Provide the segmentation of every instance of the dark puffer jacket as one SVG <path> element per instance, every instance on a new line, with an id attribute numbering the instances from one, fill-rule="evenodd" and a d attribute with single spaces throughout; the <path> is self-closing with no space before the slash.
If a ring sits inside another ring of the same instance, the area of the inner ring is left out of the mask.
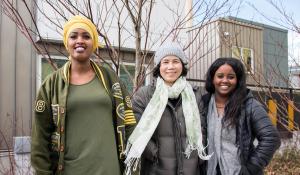
<path id="1" fill-rule="evenodd" d="M 253 96 L 250 90 L 248 90 L 248 94 L 242 107 L 241 113 L 238 124 L 236 128 L 237 135 L 236 136 L 237 145 L 239 149 L 240 158 L 242 167 L 240 175 L 262 175 L 264 167 L 266 167 L 272 158 L 275 151 L 279 148 L 280 144 L 280 139 L 279 134 L 277 130 L 272 124 L 269 118 L 267 113 L 262 104 L 257 101 Z M 207 131 L 207 121 L 208 105 L 210 100 L 211 94 L 207 94 L 202 97 L 203 103 L 201 103 L 203 107 L 201 111 L 202 116 L 207 116 L 202 120 L 203 132 L 206 137 Z M 255 148 L 254 143 L 254 139 L 258 139 L 258 144 Z"/>
<path id="2" fill-rule="evenodd" d="M 189 159 L 185 157 L 184 153 L 186 146 L 186 131 L 181 99 L 180 97 L 176 100 L 169 100 L 164 112 L 158 125 L 153 135 L 145 149 L 142 156 L 141 169 L 141 174 L 144 175 L 200 175 L 200 169 L 199 169 L 201 161 L 198 157 L 196 151 L 193 151 Z M 135 94 L 133 98 L 133 110 L 138 121 L 140 119 L 156 88 L 152 86 L 147 86 L 139 89 Z M 201 103 L 201 95 L 200 90 L 194 89 L 196 96 L 197 102 Z"/>

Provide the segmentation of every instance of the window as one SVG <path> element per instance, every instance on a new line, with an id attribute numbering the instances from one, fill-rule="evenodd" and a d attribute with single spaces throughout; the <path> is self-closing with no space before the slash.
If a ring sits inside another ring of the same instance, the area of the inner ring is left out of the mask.
<path id="1" fill-rule="evenodd" d="M 38 90 L 41 84 L 49 74 L 51 74 L 54 70 L 47 60 L 40 55 L 39 55 L 37 59 L 37 69 L 36 86 Z M 67 57 L 59 56 L 53 56 L 52 58 L 52 62 L 53 60 L 54 64 L 56 64 L 58 68 L 62 67 L 68 60 Z"/>
<path id="2" fill-rule="evenodd" d="M 128 89 L 129 92 L 133 92 L 133 80 L 135 73 L 135 64 L 133 63 L 122 63 L 124 64 L 120 66 L 120 78 L 124 84 L 125 84 Z M 145 79 L 143 86 L 144 85 L 148 85 L 150 81 L 150 76 L 147 76 Z M 146 71 L 146 75 L 148 74 L 150 70 L 148 68 Z M 144 65 L 145 69 L 147 66 L 148 65 Z M 127 74 L 129 73 L 130 75 Z M 127 70 L 127 72 L 125 71 Z M 126 67 L 126 70 L 125 69 Z"/>
<path id="3" fill-rule="evenodd" d="M 241 59 L 241 60 L 244 64 L 248 73 L 252 72 L 253 74 L 254 67 L 253 50 L 248 48 L 238 47 L 233 47 L 232 50 L 232 57 L 239 59 Z"/>
<path id="4" fill-rule="evenodd" d="M 124 63 L 120 64 L 120 76 L 119 76 L 121 80 L 127 88 L 128 92 L 132 92 L 133 90 L 133 83 L 132 78 L 133 80 L 135 72 L 135 68 L 134 64 L 127 63 Z M 115 68 L 110 61 L 105 61 L 108 63 L 106 64 L 101 64 L 105 67 L 109 69 L 111 69 L 113 68 L 115 72 Z M 128 74 L 129 72 L 129 76 Z"/>
<path id="5" fill-rule="evenodd" d="M 41 81 L 43 82 L 47 76 L 53 72 L 54 70 L 48 61 L 44 58 L 42 58 L 41 63 L 42 70 L 41 75 Z M 66 59 L 58 58 L 54 58 L 52 59 L 55 64 L 56 64 L 58 68 L 62 67 L 68 60 Z"/>
<path id="6" fill-rule="evenodd" d="M 132 81 L 134 77 L 135 73 L 135 65 L 121 65 L 120 68 L 120 78 L 125 85 L 126 85 L 129 92 L 133 92 L 133 81 Z"/>
<path id="7" fill-rule="evenodd" d="M 135 70 L 135 64 L 133 63 L 121 63 L 124 64 L 120 66 L 120 78 L 125 85 L 128 89 L 129 93 L 133 91 L 133 83 L 132 79 L 134 78 Z M 41 84 L 49 74 L 50 74 L 54 71 L 52 67 L 46 59 L 41 56 L 38 57 L 37 70 L 37 88 L 38 90 Z M 52 61 L 56 64 L 58 68 L 62 67 L 68 60 L 66 57 L 60 56 L 53 56 Z M 145 80 L 145 85 L 149 84 L 150 80 L 150 78 L 148 75 Z M 102 65 L 105 67 L 109 67 L 109 65 L 105 64 Z M 110 61 L 106 61 L 109 63 L 107 64 L 111 64 Z M 150 72 L 149 71 L 148 69 L 146 73 Z M 129 72 L 130 75 L 128 75 Z M 126 67 L 126 71 L 125 69 Z"/>

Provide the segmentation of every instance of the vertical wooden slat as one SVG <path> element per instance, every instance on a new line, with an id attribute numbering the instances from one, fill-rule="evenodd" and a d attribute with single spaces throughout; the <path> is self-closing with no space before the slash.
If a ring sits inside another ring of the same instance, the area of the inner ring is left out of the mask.
<path id="1" fill-rule="evenodd" d="M 275 101 L 273 100 L 268 100 L 268 104 L 269 112 L 268 114 L 274 126 L 278 125 L 277 124 L 277 105 Z"/>
<path id="2" fill-rule="evenodd" d="M 294 128 L 294 102 L 290 100 L 288 102 L 288 127 L 291 132 Z"/>

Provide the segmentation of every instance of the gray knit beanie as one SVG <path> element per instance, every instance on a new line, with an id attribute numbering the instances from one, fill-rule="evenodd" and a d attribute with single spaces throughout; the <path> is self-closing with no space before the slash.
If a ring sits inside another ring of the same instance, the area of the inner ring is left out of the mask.
<path id="1" fill-rule="evenodd" d="M 160 46 L 156 52 L 155 51 L 154 62 L 154 63 L 155 68 L 161 61 L 164 57 L 172 55 L 177 57 L 181 60 L 185 67 L 187 67 L 188 61 L 186 56 L 182 48 L 178 43 L 174 42 L 169 42 Z"/>

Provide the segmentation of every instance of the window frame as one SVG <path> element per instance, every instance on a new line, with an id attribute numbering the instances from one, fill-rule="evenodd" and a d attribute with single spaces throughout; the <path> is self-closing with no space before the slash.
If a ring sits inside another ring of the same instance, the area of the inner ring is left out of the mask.
<path id="1" fill-rule="evenodd" d="M 36 88 L 39 89 L 42 83 L 42 59 L 46 59 L 41 55 L 38 55 L 37 59 L 36 70 Z M 145 79 L 145 85 L 149 85 L 151 81 L 151 76 L 150 78 L 149 74 L 151 71 L 150 69 L 146 69 L 146 75 L 148 75 Z M 64 56 L 58 55 L 51 55 L 52 59 L 59 60 L 68 60 L 68 58 Z M 122 66 L 121 64 L 123 64 L 125 66 L 135 66 L 135 63 L 125 62 L 121 62 L 123 63 L 120 63 L 120 67 Z M 116 70 L 114 66 L 112 64 L 112 61 L 110 60 L 106 60 L 107 63 L 112 65 L 113 70 L 114 68 L 114 72 Z M 148 64 L 145 64 L 142 66 L 147 67 L 148 67 Z M 118 77 L 121 79 L 121 78 L 119 75 Z"/>
<path id="2" fill-rule="evenodd" d="M 42 83 L 42 59 L 46 59 L 41 55 L 38 55 L 36 67 L 36 88 L 39 89 Z M 69 59 L 65 56 L 57 55 L 51 55 L 52 59 L 59 60 L 67 60 Z"/>
<path id="3" fill-rule="evenodd" d="M 146 76 L 145 81 L 145 85 L 143 86 L 146 86 L 150 84 L 151 80 L 150 78 L 151 78 L 149 73 L 152 71 L 148 68 L 148 70 L 147 68 L 145 74 Z M 128 66 L 134 66 L 135 68 L 135 63 L 127 62 L 123 62 L 120 64 L 120 68 L 123 66 L 121 65 Z M 146 64 L 142 65 L 146 68 L 148 67 L 148 64 Z M 113 65 L 113 69 L 115 70 L 115 68 Z M 120 79 L 121 79 L 120 75 L 118 75 Z M 109 63 L 111 62 L 110 60 Z M 120 69 L 119 70 L 120 72 Z"/>
<path id="4" fill-rule="evenodd" d="M 231 54 L 233 58 L 236 58 L 241 60 L 245 67 L 246 71 L 246 73 L 253 74 L 255 73 L 254 69 L 255 71 L 254 58 L 253 49 L 245 47 L 243 47 L 233 46 L 231 50 Z M 244 53 L 243 55 L 245 49 L 250 50 L 251 61 L 250 65 L 251 64 L 250 70 L 248 69 L 248 65 L 244 64 L 247 62 L 245 62 L 246 60 L 244 58 Z M 236 49 L 236 47 L 239 51 L 240 55 L 239 54 L 240 58 L 237 57 L 234 53 L 234 49 Z"/>

